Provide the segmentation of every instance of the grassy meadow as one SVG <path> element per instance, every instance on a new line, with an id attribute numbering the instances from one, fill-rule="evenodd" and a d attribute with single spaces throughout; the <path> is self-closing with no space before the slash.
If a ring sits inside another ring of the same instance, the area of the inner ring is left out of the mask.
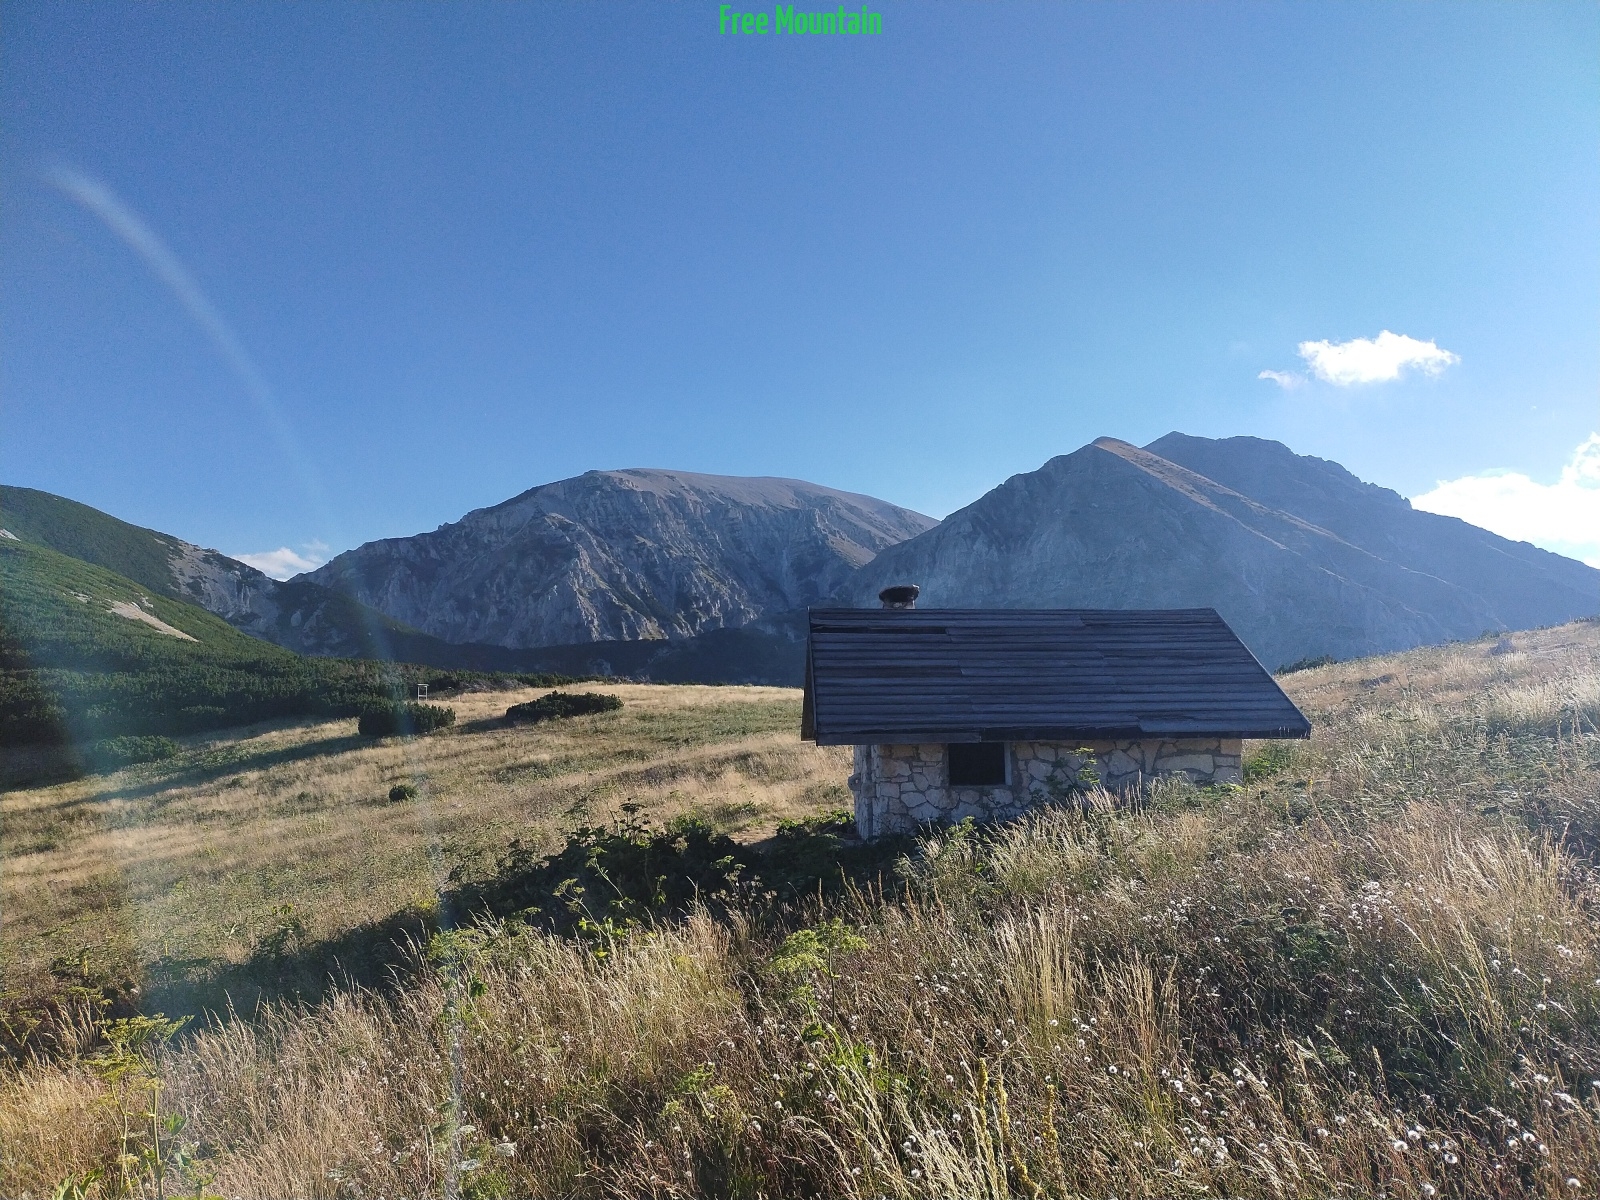
<path id="1" fill-rule="evenodd" d="M 1162 783 L 1136 805 L 1095 794 L 1006 828 L 932 831 L 839 888 L 785 897 L 732 882 L 699 905 L 567 934 L 530 919 L 488 920 L 419 939 L 388 984 L 358 979 L 295 1003 L 262 986 L 261 964 L 333 961 L 314 952 L 404 912 L 423 913 L 452 882 L 495 876 L 510 841 L 555 854 L 576 826 L 693 817 L 748 844 L 846 801 L 847 754 L 798 743 L 798 693 L 772 689 L 617 686 L 622 712 L 510 730 L 490 718 L 533 692 L 463 696 L 451 732 L 373 744 L 354 737 L 354 721 L 289 722 L 188 739 L 178 760 L 3 796 L 3 965 L 9 1002 L 67 989 L 61 1017 L 33 1031 L 0 1076 L 0 1193 L 22 1196 L 460 1197 L 1364 1197 L 1595 1196 L 1600 1178 L 1600 624 L 1587 623 L 1297 672 L 1282 680 L 1316 728 L 1311 742 L 1249 745 L 1246 784 L 1213 791 Z M 145 1014 L 215 992 L 221 978 L 239 1008 L 173 1029 Z M 590 892 L 637 885 L 590 854 Z M 665 836 L 647 867 L 664 896 L 676 842 Z M 139 991 L 96 1009 L 116 985 Z"/>
<path id="2" fill-rule="evenodd" d="M 545 694 L 542 690 L 466 693 L 448 700 L 459 716 L 456 732 L 411 739 L 358 737 L 355 720 L 285 721 L 185 739 L 178 758 L 35 789 L 8 791 L 0 802 L 0 830 L 5 848 L 0 949 L 9 995 L 48 991 L 64 969 L 110 987 L 177 990 L 258 956 L 263 946 L 324 943 L 402 911 L 429 912 L 452 876 L 482 874 L 513 837 L 536 849 L 554 849 L 573 826 L 615 821 L 625 804 L 656 820 L 692 814 L 727 832 L 759 836 L 780 821 L 848 802 L 848 753 L 798 743 L 798 694 L 785 689 L 618 685 L 605 689 L 625 701 L 620 713 L 508 729 L 498 719 L 508 706 Z M 246 980 L 233 1002 L 249 1009 L 257 989 Z M 416 797 L 391 803 L 390 789 L 409 783 Z"/>

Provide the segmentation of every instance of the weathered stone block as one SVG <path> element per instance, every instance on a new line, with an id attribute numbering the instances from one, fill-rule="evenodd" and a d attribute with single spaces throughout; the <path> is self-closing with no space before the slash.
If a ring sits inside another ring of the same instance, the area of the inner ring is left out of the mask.
<path id="1" fill-rule="evenodd" d="M 1109 774 L 1113 776 L 1127 775 L 1141 772 L 1143 768 L 1141 762 L 1137 761 L 1122 749 L 1114 750 L 1106 761 L 1106 766 Z"/>
<path id="2" fill-rule="evenodd" d="M 1208 754 L 1176 754 L 1157 759 L 1155 766 L 1156 773 L 1170 773 L 1179 771 L 1192 772 L 1208 776 L 1214 772 L 1215 766 L 1213 757 Z"/>

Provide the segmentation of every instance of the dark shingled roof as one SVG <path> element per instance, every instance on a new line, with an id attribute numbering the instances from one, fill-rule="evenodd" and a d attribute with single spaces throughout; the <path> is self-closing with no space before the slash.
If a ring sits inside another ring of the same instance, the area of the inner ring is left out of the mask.
<path id="1" fill-rule="evenodd" d="M 811 609 L 801 736 L 823 745 L 1203 737 L 1306 738 L 1311 725 L 1213 609 L 1174 610 Z"/>

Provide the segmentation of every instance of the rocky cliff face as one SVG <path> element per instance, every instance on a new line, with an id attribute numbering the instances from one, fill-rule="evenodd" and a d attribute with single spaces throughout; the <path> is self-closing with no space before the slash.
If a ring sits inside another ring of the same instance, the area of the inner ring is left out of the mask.
<path id="1" fill-rule="evenodd" d="M 168 541 L 170 556 L 168 567 L 177 595 L 214 613 L 238 628 L 261 638 L 275 625 L 282 611 L 274 596 L 279 583 L 253 567 L 213 551 L 171 537 Z"/>
<path id="2" fill-rule="evenodd" d="M 1593 614 L 1600 606 L 1600 571 L 1458 522 L 1413 511 L 1401 497 L 1358 480 L 1335 464 L 1296 456 L 1279 444 L 1250 439 L 1209 440 L 1171 435 L 1146 449 L 1106 438 L 1011 479 L 928 532 L 883 552 L 840 589 L 839 601 L 870 605 L 879 589 L 895 582 L 920 584 L 919 606 L 1074 607 L 1214 607 L 1269 668 L 1307 656 L 1351 657 L 1476 635 L 1487 629 L 1528 627 Z"/>
<path id="3" fill-rule="evenodd" d="M 1552 624 L 1600 611 L 1600 573 L 1580 562 L 1522 542 L 1514 542 L 1459 519 L 1416 510 L 1396 492 L 1362 481 L 1336 462 L 1296 454 L 1281 443 L 1250 437 L 1207 439 L 1174 432 L 1144 448 L 1256 501 L 1322 528 L 1377 557 L 1421 571 L 1464 588 L 1485 600 L 1505 627 L 1517 629 Z"/>
<path id="4" fill-rule="evenodd" d="M 278 581 L 235 559 L 164 534 L 152 534 L 167 549 L 167 586 L 151 583 L 165 594 L 203 607 L 245 633 L 302 654 L 314 656 L 396 658 L 454 666 L 450 649 L 331 589 L 314 583 Z"/>
<path id="5" fill-rule="evenodd" d="M 408 645 L 418 636 L 394 621 L 324 586 L 303 582 L 280 582 L 248 565 L 211 550 L 175 539 L 169 566 L 178 596 L 209 610 L 243 632 L 308 656 L 406 658 L 401 649 L 410 649 L 412 661 L 435 661 L 445 647 Z"/>
<path id="6" fill-rule="evenodd" d="M 432 533 L 368 543 L 303 576 L 446 641 L 532 647 L 614 640 L 685 638 L 821 601 L 884 548 L 932 528 L 934 520 L 878 500 L 787 479 L 722 477 L 656 470 L 597 471 L 536 488 L 494 507 L 476 511 Z"/>

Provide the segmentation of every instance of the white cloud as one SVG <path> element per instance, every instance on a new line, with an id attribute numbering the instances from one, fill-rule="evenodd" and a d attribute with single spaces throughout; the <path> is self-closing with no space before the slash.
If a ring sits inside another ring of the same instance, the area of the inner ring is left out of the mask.
<path id="1" fill-rule="evenodd" d="M 1433 490 L 1411 501 L 1415 509 L 1455 516 L 1509 538 L 1525 541 L 1600 567 L 1600 433 L 1592 434 L 1578 447 L 1555 484 L 1543 485 L 1518 472 L 1488 471 L 1438 483 Z"/>
<path id="2" fill-rule="evenodd" d="M 1447 367 L 1460 361 L 1459 356 L 1441 348 L 1432 341 L 1423 341 L 1384 330 L 1374 339 L 1358 338 L 1342 343 L 1332 343 L 1326 340 L 1301 342 L 1296 349 L 1317 379 L 1339 386 L 1345 386 L 1395 380 L 1408 368 L 1415 368 L 1429 375 L 1437 375 Z"/>
<path id="3" fill-rule="evenodd" d="M 278 580 L 286 580 L 296 574 L 314 569 L 324 561 L 322 554 L 329 548 L 325 543 L 315 540 L 301 547 L 310 553 L 303 555 L 287 547 L 265 552 L 240 554 L 233 556 L 239 560 Z"/>
<path id="4" fill-rule="evenodd" d="M 1272 381 L 1285 390 L 1293 390 L 1298 388 L 1306 382 L 1305 377 L 1297 373 L 1272 370 L 1262 370 L 1256 378 Z"/>

